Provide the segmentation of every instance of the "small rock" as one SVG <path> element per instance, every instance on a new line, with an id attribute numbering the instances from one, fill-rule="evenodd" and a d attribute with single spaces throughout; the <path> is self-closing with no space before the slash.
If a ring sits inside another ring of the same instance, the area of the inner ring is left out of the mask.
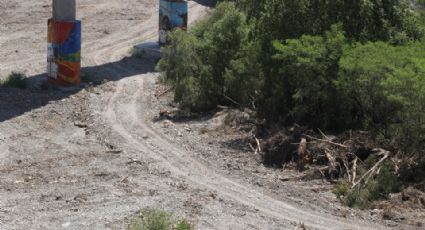
<path id="1" fill-rule="evenodd" d="M 75 123 L 74 121 L 74 126 L 81 128 L 87 128 L 88 127 L 87 124 L 77 121 Z"/>
<path id="2" fill-rule="evenodd" d="M 163 123 L 163 127 L 166 128 L 168 128 L 174 124 L 169 120 L 165 120 Z"/>

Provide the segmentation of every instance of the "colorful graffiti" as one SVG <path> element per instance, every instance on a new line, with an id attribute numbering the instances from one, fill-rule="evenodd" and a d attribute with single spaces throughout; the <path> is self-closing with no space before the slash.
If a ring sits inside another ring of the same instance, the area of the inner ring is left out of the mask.
<path id="1" fill-rule="evenodd" d="M 188 13 L 188 2 L 181 0 L 160 0 L 159 21 L 159 44 L 167 44 L 167 39 L 168 33 L 175 28 L 181 28 L 185 30 L 187 29 Z"/>
<path id="2" fill-rule="evenodd" d="M 48 24 L 48 63 L 47 74 L 50 82 L 54 84 L 66 86 L 73 85 L 80 85 L 81 51 L 81 21 L 56 21 L 52 19 L 49 19 Z"/>

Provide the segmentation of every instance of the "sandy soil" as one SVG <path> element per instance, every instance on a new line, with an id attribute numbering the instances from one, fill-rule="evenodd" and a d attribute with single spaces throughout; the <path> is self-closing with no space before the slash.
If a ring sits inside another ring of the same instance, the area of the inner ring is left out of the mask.
<path id="1" fill-rule="evenodd" d="M 154 97 L 159 87 L 153 61 L 131 57 L 128 50 L 137 43 L 157 39 L 157 0 L 79 0 L 78 18 L 83 20 L 83 71 L 107 81 L 99 86 L 46 91 L 38 89 L 0 89 L 0 229 L 124 229 L 134 214 L 144 207 L 160 207 L 187 218 L 200 229 L 383 229 L 391 227 L 407 229 L 408 227 L 392 221 L 384 221 L 375 213 L 355 211 L 340 206 L 334 195 L 329 192 L 329 186 L 320 181 L 297 182 L 283 178 L 297 177 L 294 172 L 265 168 L 250 150 L 239 144 L 242 133 L 224 131 L 223 120 L 226 110 L 202 119 L 178 121 L 156 119 L 160 110 L 168 107 L 167 99 Z M 34 81 L 42 79 L 45 67 L 46 21 L 50 14 L 50 1 L 0 0 L 0 77 L 14 71 L 24 72 Z M 190 20 L 192 24 L 209 10 L 202 1 L 190 1 Z"/>

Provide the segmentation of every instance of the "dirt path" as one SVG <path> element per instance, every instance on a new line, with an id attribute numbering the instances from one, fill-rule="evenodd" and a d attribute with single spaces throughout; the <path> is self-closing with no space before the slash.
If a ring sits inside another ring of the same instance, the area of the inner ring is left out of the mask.
<path id="1" fill-rule="evenodd" d="M 87 0 L 80 2 L 79 17 L 87 22 L 84 31 L 84 70 L 111 81 L 98 87 L 64 92 L 41 92 L 37 90 L 20 91 L 14 90 L 0 92 L 0 160 L 0 229 L 123 229 L 131 216 L 144 207 L 160 207 L 189 218 L 200 229 L 295 229 L 303 227 L 321 229 L 377 229 L 385 227 L 353 217 L 347 218 L 335 216 L 333 208 L 309 204 L 310 200 L 303 200 L 300 206 L 295 199 L 271 195 L 271 190 L 259 188 L 250 182 L 248 178 L 219 167 L 219 160 L 215 163 L 199 156 L 205 143 L 200 142 L 188 147 L 175 136 L 167 134 L 153 120 L 158 111 L 158 101 L 154 95 L 157 74 L 153 72 L 153 63 L 149 61 L 128 57 L 128 50 L 137 42 L 156 39 L 156 0 L 113 1 Z M 36 48 L 44 44 L 40 30 L 45 31 L 44 22 L 33 23 L 36 19 L 48 17 L 48 1 L 11 1 L 0 0 L 0 20 L 6 27 L 0 29 L 0 55 L 6 58 L 0 62 L 0 75 L 15 70 L 36 76 L 44 70 L 44 48 Z M 205 13 L 206 7 L 191 1 L 190 18 L 191 23 Z M 296 188 L 283 188 L 282 193 L 297 192 Z M 27 54 L 36 49 L 33 56 Z"/>

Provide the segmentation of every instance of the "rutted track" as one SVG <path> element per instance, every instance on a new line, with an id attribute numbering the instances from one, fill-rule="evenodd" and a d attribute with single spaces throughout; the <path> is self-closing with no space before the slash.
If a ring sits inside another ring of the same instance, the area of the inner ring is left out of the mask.
<path id="1" fill-rule="evenodd" d="M 108 122 L 109 126 L 125 140 L 126 149 L 132 149 L 160 162 L 176 177 L 189 181 L 197 186 L 201 186 L 210 190 L 215 191 L 229 199 L 257 209 L 265 215 L 286 221 L 297 222 L 302 222 L 311 227 L 322 229 L 377 229 L 377 226 L 357 222 L 300 209 L 283 201 L 276 200 L 259 192 L 251 186 L 238 183 L 217 173 L 213 169 L 194 158 L 187 152 L 174 145 L 166 138 L 149 125 L 151 121 L 143 115 L 149 102 L 150 95 L 146 92 L 145 81 L 153 81 L 153 77 L 148 74 L 142 74 L 123 79 L 116 83 L 115 91 L 108 103 L 106 110 L 102 113 L 104 120 Z M 96 58 L 109 56 L 111 60 L 128 48 L 128 42 L 134 41 L 130 39 L 108 47 L 98 53 Z M 145 38 L 149 39 L 155 36 L 156 29 L 151 23 L 146 23 L 147 27 L 143 29 Z M 132 71 L 132 66 L 117 64 L 112 71 L 123 72 L 128 71 L 130 75 L 137 71 Z M 142 138 L 147 135 L 151 138 L 147 141 Z M 149 22 L 154 22 L 155 18 L 151 18 Z M 197 6 L 191 4 L 192 8 Z"/>
<path id="2" fill-rule="evenodd" d="M 255 207 L 263 213 L 267 215 L 275 218 L 297 222 L 303 222 L 308 226 L 321 229 L 377 229 L 377 226 L 373 226 L 349 221 L 331 216 L 322 215 L 304 210 L 299 209 L 283 201 L 276 200 L 257 191 L 249 185 L 243 185 L 238 183 L 218 174 L 212 169 L 198 161 L 189 154 L 170 143 L 167 139 L 150 127 L 148 119 L 143 116 L 144 105 L 148 102 L 144 88 L 144 81 L 153 79 L 146 79 L 146 76 L 138 75 L 121 81 L 117 83 L 116 90 L 110 100 L 106 111 L 104 115 L 110 126 L 126 140 L 126 148 L 132 148 L 138 150 L 154 159 L 162 162 L 175 176 L 187 179 L 190 182 L 217 192 L 230 199 L 245 205 Z M 146 135 L 150 136 L 149 142 L 140 138 Z M 120 71 L 125 71 L 129 66 L 120 66 Z"/>

